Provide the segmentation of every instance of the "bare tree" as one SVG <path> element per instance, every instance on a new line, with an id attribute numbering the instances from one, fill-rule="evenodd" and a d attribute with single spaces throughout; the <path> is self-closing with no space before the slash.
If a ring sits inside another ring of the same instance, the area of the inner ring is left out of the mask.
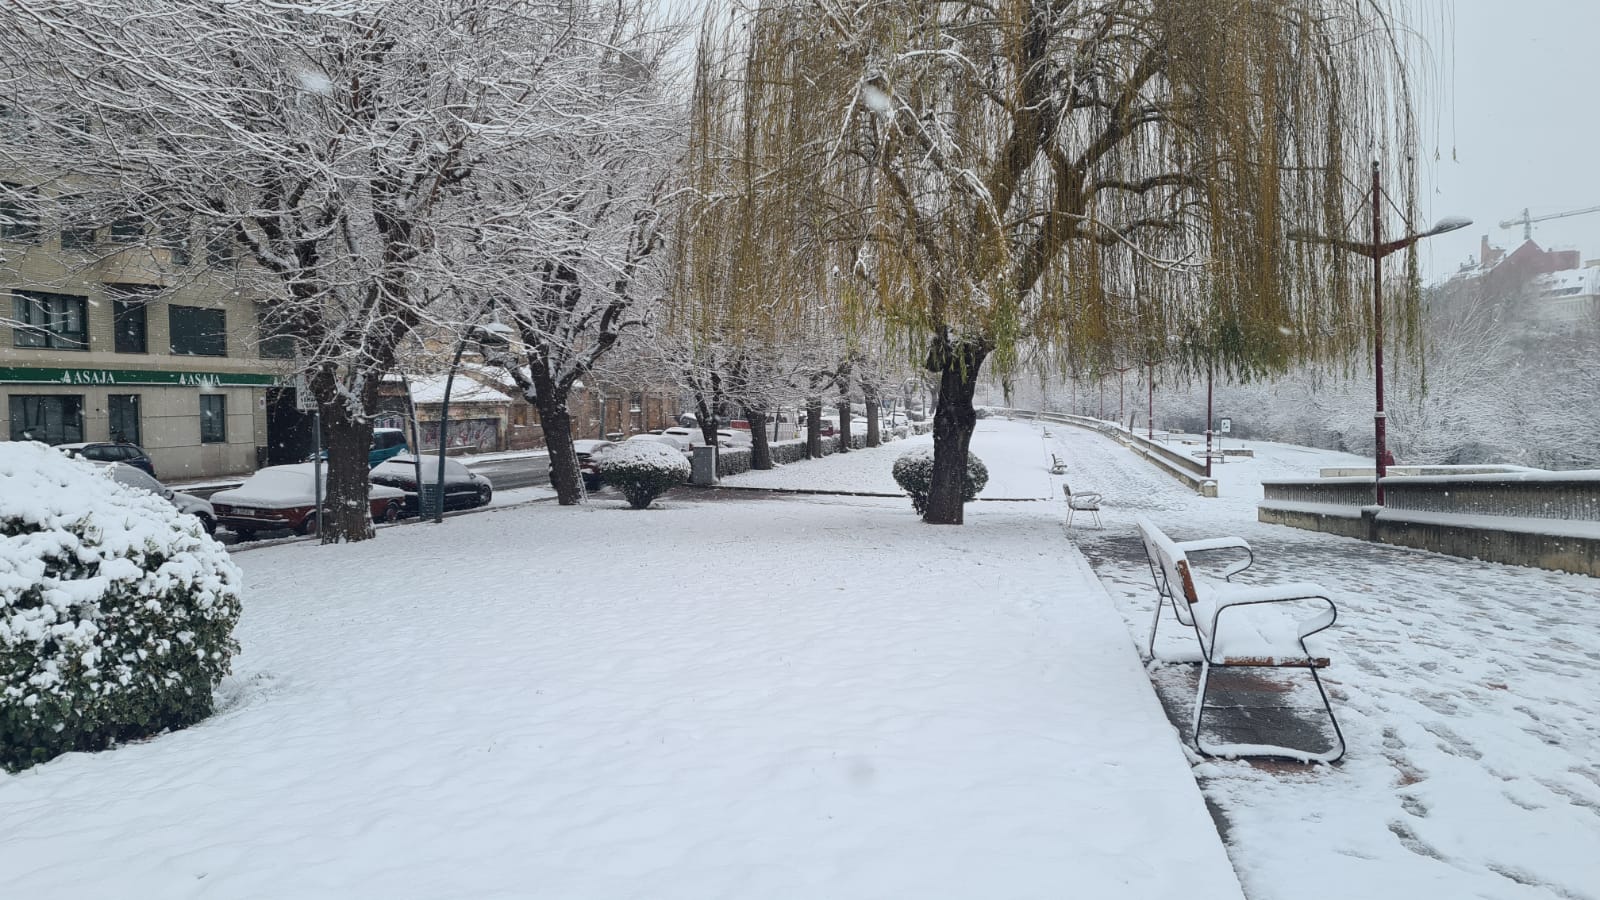
<path id="1" fill-rule="evenodd" d="M 452 218 L 483 213 L 453 200 L 486 159 L 524 152 L 531 142 L 570 125 L 588 60 L 574 60 L 565 48 L 592 40 L 582 6 L 565 0 L 353 0 L 300 4 L 206 0 L 133 0 L 112 4 L 73 0 L 6 0 L 0 28 L 10 47 L 8 86 L 34 103 L 69 108 L 84 126 L 59 131 L 41 159 L 124 205 L 154 215 L 200 221 L 215 244 L 243 247 L 250 266 L 275 284 L 270 327 L 294 336 L 328 439 L 330 517 L 323 542 L 371 538 L 366 460 L 379 384 L 403 341 L 428 317 L 427 305 L 462 277 L 460 258 L 444 253 L 439 238 Z"/>

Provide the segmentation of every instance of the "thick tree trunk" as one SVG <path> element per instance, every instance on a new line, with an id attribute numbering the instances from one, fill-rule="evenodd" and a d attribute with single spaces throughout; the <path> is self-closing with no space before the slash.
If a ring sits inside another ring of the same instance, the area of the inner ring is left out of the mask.
<path id="1" fill-rule="evenodd" d="M 321 417 L 327 449 L 326 488 L 321 538 L 323 544 L 360 541 L 372 538 L 375 534 L 370 515 L 370 489 L 368 457 L 373 431 L 372 420 L 351 418 L 341 403 L 331 410 L 325 408 Z"/>
<path id="2" fill-rule="evenodd" d="M 751 428 L 751 467 L 755 470 L 771 470 L 773 466 L 770 444 L 766 429 L 767 417 L 765 410 L 745 408 L 745 417 Z"/>
<path id="3" fill-rule="evenodd" d="M 571 416 L 567 408 L 568 391 L 551 384 L 549 391 L 538 391 L 534 402 L 539 414 L 549 461 L 549 475 L 552 487 L 557 491 L 559 505 L 577 505 L 583 497 L 578 460 L 573 445 Z"/>
<path id="4" fill-rule="evenodd" d="M 851 407 L 848 399 L 842 399 L 837 405 L 839 421 L 839 453 L 849 452 L 851 448 Z"/>
<path id="5" fill-rule="evenodd" d="M 932 479 L 924 521 L 931 524 L 964 524 L 964 487 L 968 452 L 977 417 L 972 403 L 981 366 L 989 351 L 984 344 L 968 341 L 950 342 L 946 336 L 940 335 L 930 350 L 926 367 L 939 375 L 939 381 L 933 428 L 935 454 Z"/>
<path id="6" fill-rule="evenodd" d="M 822 458 L 822 406 L 820 398 L 813 398 L 807 401 L 806 410 L 807 424 L 806 459 Z"/>
<path id="7" fill-rule="evenodd" d="M 880 419 L 880 412 L 879 397 L 876 389 L 869 386 L 864 386 L 866 422 L 866 432 L 865 443 L 866 447 L 878 447 L 882 442 Z"/>

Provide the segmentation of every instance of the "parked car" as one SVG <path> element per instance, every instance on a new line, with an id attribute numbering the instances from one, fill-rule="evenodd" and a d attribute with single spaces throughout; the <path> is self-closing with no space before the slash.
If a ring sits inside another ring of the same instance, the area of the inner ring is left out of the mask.
<path id="1" fill-rule="evenodd" d="M 74 456 L 78 456 L 96 463 L 119 463 L 135 467 L 154 478 L 156 474 L 150 457 L 142 448 L 134 444 L 123 442 L 86 442 L 57 445 L 57 449 Z"/>
<path id="2" fill-rule="evenodd" d="M 591 491 L 599 489 L 601 483 L 597 467 L 594 461 L 593 457 L 602 451 L 615 445 L 611 441 L 588 439 L 573 441 L 574 450 L 577 456 L 579 467 L 586 489 Z"/>
<path id="3" fill-rule="evenodd" d="M 402 514 L 409 516 L 418 514 L 417 459 L 421 460 L 421 477 L 423 485 L 437 484 L 439 460 L 437 455 L 414 456 L 405 454 L 391 458 L 372 469 L 370 478 L 374 485 L 380 485 L 400 490 L 404 495 L 401 501 Z M 472 471 L 461 463 L 447 457 L 445 461 L 445 506 L 446 510 L 474 508 L 486 505 L 492 500 L 492 484 L 488 478 Z"/>
<path id="4" fill-rule="evenodd" d="M 404 430 L 395 428 L 375 428 L 369 450 L 368 462 L 369 468 L 374 468 L 408 450 Z M 321 452 L 322 459 L 327 460 L 327 449 L 323 448 Z M 306 457 L 309 462 L 316 454 Z"/>
<path id="5" fill-rule="evenodd" d="M 692 451 L 692 445 L 687 437 L 674 433 L 669 433 L 675 430 L 670 428 L 666 432 L 659 434 L 640 434 L 629 437 L 626 441 L 653 441 L 666 444 L 673 447 L 686 455 L 690 455 Z"/>
<path id="6" fill-rule="evenodd" d="M 311 462 L 261 468 L 237 488 L 213 494 L 210 499 L 218 522 L 232 530 L 242 539 L 251 539 L 257 531 L 289 529 L 305 534 L 314 533 L 316 528 L 314 466 Z M 403 511 L 403 491 L 382 485 L 372 485 L 369 496 L 370 514 L 376 521 L 394 521 Z M 327 514 L 326 490 L 324 485 L 325 514 Z M 325 468 L 322 474 L 325 483 L 327 475 Z"/>
<path id="7" fill-rule="evenodd" d="M 214 533 L 217 526 L 217 517 L 212 504 L 203 498 L 170 489 L 142 469 L 123 462 L 97 464 L 106 475 L 121 484 L 147 491 L 168 501 L 180 511 L 197 517 L 208 535 Z"/>

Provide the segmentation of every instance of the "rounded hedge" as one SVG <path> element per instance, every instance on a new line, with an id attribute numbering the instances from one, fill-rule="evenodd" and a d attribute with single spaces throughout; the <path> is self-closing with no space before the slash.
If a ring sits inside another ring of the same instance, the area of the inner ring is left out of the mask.
<path id="1" fill-rule="evenodd" d="M 910 495 L 915 511 L 920 515 L 925 513 L 933 476 L 934 460 L 934 449 L 930 446 L 911 450 L 901 455 L 893 465 L 892 474 L 897 484 Z M 967 457 L 966 476 L 964 480 L 963 502 L 972 502 L 988 482 L 988 470 L 981 459 L 969 451 Z"/>
<path id="2" fill-rule="evenodd" d="M 664 443 L 645 440 L 628 440 L 605 449 L 594 457 L 600 477 L 604 482 L 619 489 L 634 509 L 645 509 L 665 491 L 686 481 L 690 474 L 690 465 L 681 451 Z"/>
<path id="3" fill-rule="evenodd" d="M 223 547 L 204 532 L 200 522 L 154 494 L 118 484 L 87 463 L 35 442 L 0 442 L 0 766 L 16 770 L 73 750 L 95 750 L 197 722 L 213 712 L 213 688 L 228 671 L 238 647 L 232 633 L 239 617 L 242 577 Z"/>

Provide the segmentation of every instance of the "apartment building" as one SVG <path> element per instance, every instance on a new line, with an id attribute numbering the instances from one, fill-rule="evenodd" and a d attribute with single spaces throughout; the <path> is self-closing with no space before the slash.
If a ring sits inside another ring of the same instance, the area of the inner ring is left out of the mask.
<path id="1" fill-rule="evenodd" d="M 0 439 L 63 442 L 126 440 L 146 448 L 162 478 L 174 480 L 249 472 L 265 460 L 270 442 L 269 406 L 282 407 L 278 390 L 280 360 L 292 351 L 282 340 L 261 340 L 259 305 L 263 287 L 242 274 L 231 241 L 214 236 L 208 242 L 188 227 L 127 220 L 96 226 L 50 221 L 55 205 L 35 187 L 0 184 L 0 409 L 8 418 Z"/>

